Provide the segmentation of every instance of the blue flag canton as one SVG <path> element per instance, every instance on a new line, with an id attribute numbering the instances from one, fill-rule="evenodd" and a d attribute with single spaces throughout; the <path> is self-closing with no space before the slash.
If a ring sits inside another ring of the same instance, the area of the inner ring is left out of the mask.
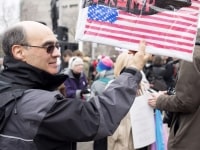
<path id="1" fill-rule="evenodd" d="M 118 12 L 116 8 L 111 8 L 106 6 L 100 5 L 90 5 L 88 8 L 88 19 L 99 21 L 105 22 L 109 22 L 112 23 L 116 21 L 118 16 Z"/>

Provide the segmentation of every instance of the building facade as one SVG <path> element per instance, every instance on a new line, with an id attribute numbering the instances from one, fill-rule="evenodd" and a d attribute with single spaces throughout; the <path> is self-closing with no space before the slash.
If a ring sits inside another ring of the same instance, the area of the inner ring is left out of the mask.
<path id="1" fill-rule="evenodd" d="M 35 21 L 44 22 L 45 24 L 53 29 L 52 25 L 53 25 L 51 17 L 51 1 L 53 0 L 21 0 L 21 4 L 20 5 L 21 7 L 20 20 L 30 20 Z M 58 26 L 64 27 L 68 28 L 68 42 L 73 43 L 78 43 L 78 41 L 75 41 L 76 24 L 78 19 L 79 7 L 80 0 L 55 0 L 57 4 L 57 7 L 59 11 L 59 16 L 57 22 Z M 83 42 L 81 49 L 85 54 L 90 56 L 94 58 L 98 56 L 99 55 L 116 55 L 119 53 L 114 50 L 114 48 L 115 47 L 98 44 L 93 44 L 90 42 Z"/>

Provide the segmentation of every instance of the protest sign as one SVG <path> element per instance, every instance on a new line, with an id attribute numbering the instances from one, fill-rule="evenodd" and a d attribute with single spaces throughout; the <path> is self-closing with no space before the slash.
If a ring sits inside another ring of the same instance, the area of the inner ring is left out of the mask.
<path id="1" fill-rule="evenodd" d="M 82 0 L 80 8 L 78 21 L 77 24 L 76 36 L 76 40 L 88 41 L 103 44 L 110 45 L 121 48 L 137 50 L 139 41 L 143 38 L 147 43 L 147 52 L 154 54 L 162 55 L 180 58 L 185 60 L 192 61 L 192 58 L 196 35 L 197 33 L 198 19 L 200 8 L 200 0 L 191 0 L 193 1 L 185 0 L 180 0 L 180 1 L 184 3 L 178 3 L 179 0 L 87 0 Z"/>
<path id="2" fill-rule="evenodd" d="M 156 139 L 155 132 L 155 127 L 154 116 L 154 112 L 152 108 L 148 105 L 148 95 L 146 92 L 146 94 L 136 97 L 134 102 L 130 110 L 131 122 L 133 137 L 134 148 L 136 149 L 144 147 L 149 145 L 155 142 L 155 137 Z"/>

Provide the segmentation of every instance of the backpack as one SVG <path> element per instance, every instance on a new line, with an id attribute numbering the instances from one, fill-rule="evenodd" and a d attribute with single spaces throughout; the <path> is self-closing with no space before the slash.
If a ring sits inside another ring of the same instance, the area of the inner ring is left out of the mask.
<path id="1" fill-rule="evenodd" d="M 2 132 L 13 111 L 14 109 L 14 113 L 17 114 L 16 105 L 18 99 L 22 97 L 25 90 L 26 89 L 13 89 L 11 90 L 7 90 L 6 92 L 0 93 L 0 133 Z"/>

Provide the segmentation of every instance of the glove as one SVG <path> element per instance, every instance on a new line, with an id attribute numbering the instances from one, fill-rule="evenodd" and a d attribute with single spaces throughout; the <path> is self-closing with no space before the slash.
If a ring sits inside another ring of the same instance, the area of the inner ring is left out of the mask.
<path id="1" fill-rule="evenodd" d="M 83 96 L 83 94 L 89 94 L 90 93 L 90 89 L 83 89 L 82 91 L 81 89 L 80 95 Z"/>

